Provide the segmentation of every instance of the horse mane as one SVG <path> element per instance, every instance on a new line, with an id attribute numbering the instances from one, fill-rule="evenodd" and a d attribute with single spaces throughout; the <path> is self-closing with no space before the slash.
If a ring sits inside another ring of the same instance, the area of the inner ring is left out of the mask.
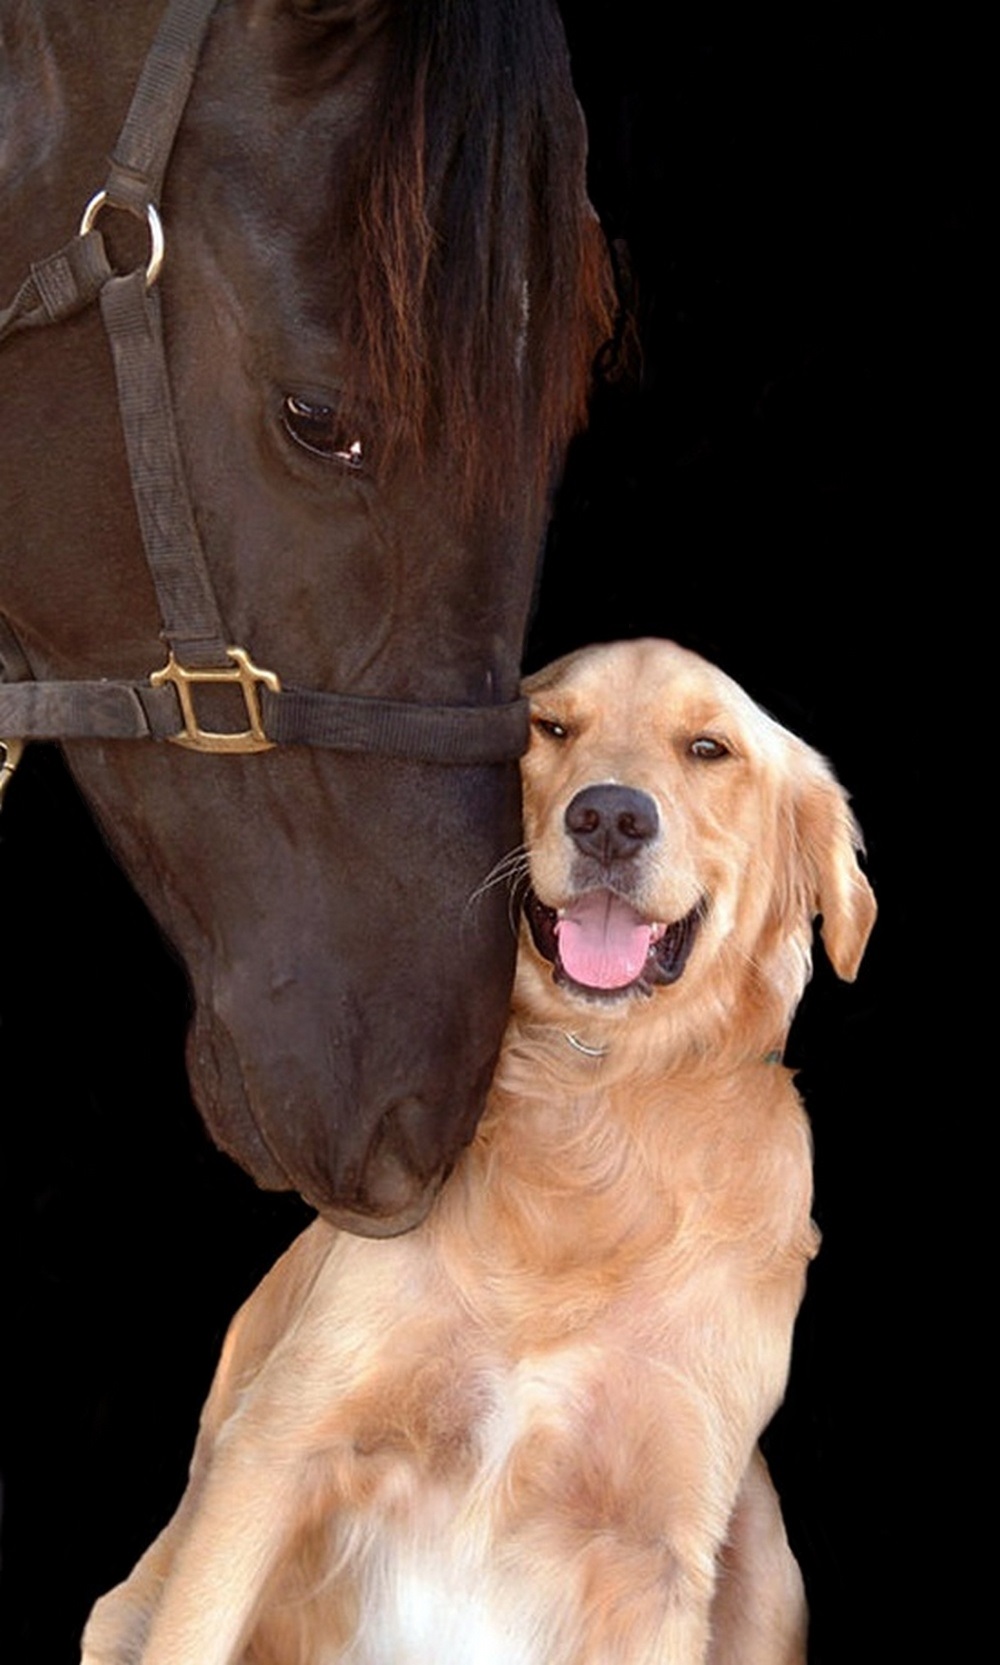
<path id="1" fill-rule="evenodd" d="M 545 492 L 571 435 L 584 424 L 594 356 L 613 331 L 614 301 L 606 244 L 585 192 L 586 132 L 572 86 L 562 22 L 546 0 L 392 0 L 350 212 L 354 217 L 351 328 L 365 404 L 377 413 L 384 461 L 406 451 L 456 459 L 460 501 L 508 508 Z"/>

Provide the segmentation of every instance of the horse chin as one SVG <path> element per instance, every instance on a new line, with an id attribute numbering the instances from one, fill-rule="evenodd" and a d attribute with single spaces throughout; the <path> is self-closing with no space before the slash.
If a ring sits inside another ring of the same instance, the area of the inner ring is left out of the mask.
<path id="1" fill-rule="evenodd" d="M 389 1214 L 361 1213 L 345 1206 L 324 1205 L 318 1210 L 323 1218 L 332 1226 L 355 1235 L 374 1238 L 387 1238 L 401 1235 L 419 1226 L 426 1217 L 437 1198 L 446 1175 L 443 1169 L 435 1181 L 410 1198 L 406 1205 Z"/>
<path id="2" fill-rule="evenodd" d="M 285 1096 L 272 1084 L 271 1092 L 254 1093 L 241 1064 L 239 1048 L 215 1012 L 198 1010 L 189 1042 L 188 1065 L 196 1104 L 214 1141 L 265 1190 L 295 1190 L 331 1224 L 357 1235 L 379 1238 L 400 1235 L 419 1225 L 429 1212 L 452 1167 L 455 1155 L 441 1112 L 415 1094 L 406 1094 L 372 1116 L 349 1118 L 337 1128 L 318 1107 L 314 1119 L 303 1115 L 302 1091 L 296 1094 L 297 1115 L 284 1117 L 273 1111 Z M 459 1143 L 465 1143 L 475 1125 L 484 1092 L 475 1091 L 472 1112 L 458 1132 Z"/>
<path id="3" fill-rule="evenodd" d="M 451 1161 L 441 1161 L 429 1168 L 425 1151 L 441 1149 L 440 1116 L 416 1096 L 400 1100 L 378 1118 L 373 1135 L 356 1168 L 350 1165 L 341 1168 L 337 1176 L 342 1193 L 331 1196 L 328 1182 L 319 1195 L 308 1174 L 296 1180 L 297 1188 L 330 1224 L 359 1235 L 379 1238 L 399 1235 L 413 1229 L 427 1216 L 451 1168 Z"/>
<path id="4" fill-rule="evenodd" d="M 396 1103 L 378 1119 L 374 1135 L 365 1154 L 358 1187 L 359 1205 L 319 1203 L 320 1211 L 330 1222 L 363 1235 L 380 1237 L 400 1234 L 415 1227 L 427 1215 L 452 1165 L 446 1160 L 429 1166 L 426 1152 L 441 1149 L 440 1117 L 417 1096 L 408 1096 Z"/>

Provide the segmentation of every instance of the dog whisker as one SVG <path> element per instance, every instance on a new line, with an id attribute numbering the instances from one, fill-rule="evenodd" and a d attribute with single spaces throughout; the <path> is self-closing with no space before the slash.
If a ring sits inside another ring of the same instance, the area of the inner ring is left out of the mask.
<path id="1" fill-rule="evenodd" d="M 467 912 L 492 890 L 500 886 L 508 887 L 508 920 L 516 934 L 519 911 L 524 892 L 530 884 L 530 857 L 526 846 L 520 844 L 499 860 L 470 896 L 466 906 Z"/>

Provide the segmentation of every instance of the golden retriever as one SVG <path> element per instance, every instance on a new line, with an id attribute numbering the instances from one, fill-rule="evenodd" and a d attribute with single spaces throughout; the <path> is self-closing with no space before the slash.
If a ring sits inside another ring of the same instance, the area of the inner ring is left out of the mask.
<path id="1" fill-rule="evenodd" d="M 756 1439 L 783 1396 L 794 1320 L 812 1254 L 810 1132 L 780 1050 L 809 969 L 814 916 L 837 973 L 853 979 L 875 914 L 845 796 L 821 758 L 757 708 L 729 678 L 680 646 L 649 640 L 582 650 L 528 680 L 534 735 L 524 766 L 526 847 L 506 868 L 525 892 L 513 1011 L 487 1114 L 429 1220 L 407 1237 L 373 1243 L 314 1223 L 274 1268 L 234 1320 L 205 1410 L 187 1491 L 174 1519 L 125 1583 L 98 1602 L 84 1636 L 85 1665 L 787 1665 L 805 1658 L 803 1592 Z"/>

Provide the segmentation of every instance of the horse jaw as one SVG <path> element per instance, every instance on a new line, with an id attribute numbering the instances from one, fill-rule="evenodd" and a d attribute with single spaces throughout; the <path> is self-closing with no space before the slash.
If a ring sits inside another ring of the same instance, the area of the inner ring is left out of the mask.
<path id="1" fill-rule="evenodd" d="M 423 1218 L 479 1118 L 505 1024 L 515 947 L 505 896 L 496 886 L 477 896 L 483 879 L 518 835 L 520 803 L 516 767 L 452 768 L 305 754 L 296 747 L 251 759 L 196 760 L 172 747 L 102 748 L 68 747 L 75 770 L 113 848 L 188 969 L 195 1005 L 187 1059 L 195 1102 L 214 1140 L 266 1189 L 295 1189 L 333 1223 L 364 1235 L 385 1236 L 408 1230 Z M 204 801 L 204 768 L 217 770 L 208 829 Z M 442 856 L 442 838 L 451 829 L 451 848 Z"/>
<path id="2" fill-rule="evenodd" d="M 341 1126 L 330 1155 L 335 1178 L 325 1180 L 314 1152 L 288 1155 L 279 1138 L 273 1150 L 260 1133 L 235 1044 L 211 1007 L 199 1007 L 188 1041 L 188 1067 L 197 1105 L 216 1142 L 265 1189 L 295 1189 L 334 1226 L 362 1236 L 387 1237 L 402 1234 L 420 1224 L 430 1210 L 460 1148 L 471 1139 L 491 1073 L 490 1067 L 469 1096 L 463 1129 L 440 1127 L 440 1113 L 416 1096 L 403 1099 L 377 1117 L 373 1131 L 358 1122 L 359 1138 L 350 1122 Z M 439 1153 L 454 1148 L 454 1155 L 428 1159 L 427 1151 Z"/>

